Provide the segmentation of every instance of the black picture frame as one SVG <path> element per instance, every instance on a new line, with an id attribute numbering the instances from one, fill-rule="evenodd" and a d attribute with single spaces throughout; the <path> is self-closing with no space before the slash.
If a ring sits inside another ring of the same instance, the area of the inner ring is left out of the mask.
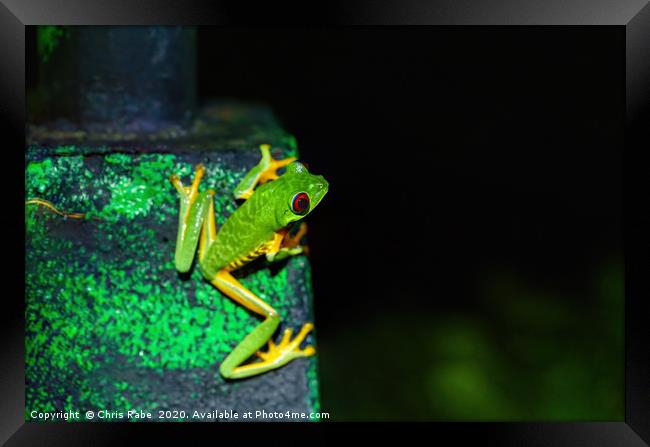
<path id="1" fill-rule="evenodd" d="M 650 441 L 650 359 L 646 335 L 650 317 L 648 273 L 650 269 L 650 215 L 646 192 L 648 188 L 648 165 L 644 156 L 650 145 L 650 6 L 643 0 L 612 2 L 597 0 L 589 3 L 579 0 L 540 2 L 528 0 L 520 2 L 452 0 L 417 3 L 413 1 L 392 2 L 350 1 L 323 2 L 318 8 L 303 3 L 297 8 L 271 3 L 264 7 L 233 6 L 213 1 L 153 1 L 3 0 L 0 6 L 1 59 L 0 96 L 6 163 L 4 180 L 5 204 L 2 219 L 5 263 L 4 274 L 0 372 L 1 399 L 0 440 L 10 445 L 86 445 L 113 444 L 127 439 L 139 429 L 132 424 L 26 424 L 24 420 L 24 314 L 22 296 L 24 272 L 20 259 L 23 253 L 24 221 L 24 180 L 19 163 L 23 163 L 25 108 L 25 25 L 66 25 L 167 24 L 190 25 L 276 25 L 292 26 L 405 25 L 458 26 L 502 25 L 513 26 L 566 25 L 619 27 L 625 34 L 625 47 L 621 59 L 626 71 L 626 133 L 624 151 L 624 238 L 626 283 L 625 422 L 539 423 L 435 423 L 427 426 L 434 438 L 450 435 L 457 439 L 488 439 L 508 445 L 566 445 L 639 446 Z M 237 431 L 237 427 L 215 429 L 208 424 L 200 424 L 191 430 Z M 147 431 L 170 432 L 169 424 L 151 426 Z"/>

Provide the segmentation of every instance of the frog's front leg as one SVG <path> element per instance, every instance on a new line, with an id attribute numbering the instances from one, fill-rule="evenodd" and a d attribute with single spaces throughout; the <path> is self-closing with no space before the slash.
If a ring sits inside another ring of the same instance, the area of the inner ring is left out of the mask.
<path id="1" fill-rule="evenodd" d="M 221 364 L 220 371 L 225 378 L 236 379 L 253 376 L 282 366 L 294 359 L 301 357 L 307 357 L 315 354 L 315 349 L 310 345 L 301 350 L 300 345 L 314 326 L 310 323 L 306 323 L 295 338 L 291 339 L 292 332 L 290 328 L 285 331 L 281 342 L 277 345 L 273 344 L 272 337 L 280 322 L 280 317 L 274 309 L 246 288 L 226 270 L 219 270 L 212 282 L 218 289 L 233 300 L 265 318 L 263 322 L 259 325 L 240 342 Z M 254 354 L 262 360 L 246 364 L 242 364 Z M 258 351 L 267 341 L 269 347 L 266 353 Z"/>
<path id="2" fill-rule="evenodd" d="M 247 199 L 252 195 L 257 184 L 278 178 L 277 170 L 296 160 L 296 157 L 290 157 L 280 160 L 273 159 L 270 153 L 270 145 L 266 144 L 260 145 L 261 159 L 259 163 L 249 171 L 235 189 L 234 192 L 235 199 Z"/>
<path id="3" fill-rule="evenodd" d="M 281 237 L 279 242 L 276 235 L 276 244 L 266 253 L 266 257 L 269 262 L 273 262 L 283 260 L 290 256 L 294 256 L 303 253 L 308 254 L 308 247 L 299 243 L 307 231 L 307 225 L 305 222 L 301 222 L 298 230 L 295 235 L 291 235 L 288 231 L 284 230 L 284 233 L 278 233 Z"/>

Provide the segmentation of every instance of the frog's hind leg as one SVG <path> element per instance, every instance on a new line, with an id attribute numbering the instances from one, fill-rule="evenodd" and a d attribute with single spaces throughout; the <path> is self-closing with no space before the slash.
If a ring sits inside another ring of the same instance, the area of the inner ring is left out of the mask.
<path id="1" fill-rule="evenodd" d="M 252 195 L 257 184 L 263 183 L 278 178 L 277 170 L 296 160 L 296 157 L 290 157 L 280 160 L 273 159 L 270 153 L 270 145 L 263 143 L 260 147 L 262 157 L 259 163 L 249 171 L 235 189 L 234 193 L 235 199 L 247 199 Z"/>
<path id="2" fill-rule="evenodd" d="M 208 249 L 216 239 L 217 234 L 217 230 L 214 207 L 214 197 L 215 193 L 213 189 L 206 192 L 209 197 L 208 200 L 208 207 L 207 214 L 203 221 L 203 224 L 200 236 L 199 247 L 199 260 L 202 261 L 207 253 Z"/>
<path id="3" fill-rule="evenodd" d="M 280 317 L 273 308 L 247 289 L 226 270 L 219 270 L 212 282 L 219 290 L 238 303 L 258 314 L 265 317 L 264 321 L 259 325 L 240 342 L 221 364 L 220 371 L 225 378 L 236 379 L 257 375 L 280 367 L 297 358 L 310 356 L 315 354 L 315 350 L 311 345 L 301 349 L 300 344 L 314 327 L 311 323 L 305 324 L 299 333 L 292 341 L 292 330 L 286 329 L 282 341 L 277 345 L 273 344 L 272 337 L 280 322 Z M 246 364 L 242 364 L 254 354 L 262 360 Z M 259 352 L 260 348 L 268 341 L 269 348 L 267 353 Z"/>
<path id="4" fill-rule="evenodd" d="M 203 192 L 199 193 L 198 189 L 201 179 L 205 172 L 205 167 L 200 164 L 196 166 L 194 180 L 190 186 L 184 186 L 181 181 L 178 175 L 172 175 L 169 180 L 178 192 L 180 197 L 179 220 L 175 256 L 175 261 L 176 269 L 180 272 L 187 272 L 191 268 L 195 252 L 208 210 L 211 209 L 213 191 Z"/>

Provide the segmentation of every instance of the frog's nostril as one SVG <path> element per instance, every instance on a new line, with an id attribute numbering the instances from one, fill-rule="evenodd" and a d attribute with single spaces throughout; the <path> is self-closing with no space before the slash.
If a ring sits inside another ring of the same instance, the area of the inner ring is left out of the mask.
<path id="1" fill-rule="evenodd" d="M 323 176 L 317 176 L 317 180 L 316 185 L 318 189 L 324 189 L 326 186 L 327 188 L 328 183 L 324 178 Z"/>

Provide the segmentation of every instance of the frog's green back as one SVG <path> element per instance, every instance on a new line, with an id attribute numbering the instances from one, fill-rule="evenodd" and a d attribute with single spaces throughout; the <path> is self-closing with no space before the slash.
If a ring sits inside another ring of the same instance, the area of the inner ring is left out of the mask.
<path id="1" fill-rule="evenodd" d="M 328 190 L 328 183 L 322 176 L 312 175 L 299 163 L 292 163 L 284 174 L 276 180 L 264 184 L 258 187 L 254 194 L 237 209 L 233 213 L 217 231 L 217 236 L 215 241 L 209 248 L 205 257 L 201 262 L 201 270 L 206 279 L 212 279 L 220 269 L 225 267 L 237 260 L 250 255 L 262 246 L 272 240 L 275 232 L 280 230 L 293 222 L 303 218 L 318 205 Z M 311 199 L 311 206 L 307 213 L 296 215 L 290 209 L 291 198 L 297 193 L 303 191 L 308 193 Z"/>
<path id="2" fill-rule="evenodd" d="M 266 242 L 272 239 L 276 229 L 269 221 L 269 214 L 268 207 L 263 206 L 260 195 L 256 192 L 252 196 L 230 215 L 222 227 L 217 229 L 217 238 L 209 248 L 207 253 L 200 266 L 203 274 L 207 279 L 212 279 L 218 271 L 234 261 L 250 254 Z"/>

